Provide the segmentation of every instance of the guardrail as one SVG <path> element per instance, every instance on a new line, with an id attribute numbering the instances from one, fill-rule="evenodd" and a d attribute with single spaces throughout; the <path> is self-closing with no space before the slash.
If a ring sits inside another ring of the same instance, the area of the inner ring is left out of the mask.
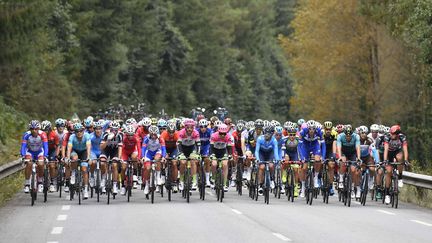
<path id="1" fill-rule="evenodd" d="M 23 169 L 21 160 L 16 160 L 11 162 L 10 162 L 1 166 L 0 167 L 0 179 L 2 179 L 19 171 Z"/>
<path id="2" fill-rule="evenodd" d="M 406 184 L 424 188 L 431 189 L 432 189 L 432 176 L 431 176 L 404 171 L 403 174 L 404 184 Z M 10 162 L 1 166 L 0 167 L 0 179 L 2 179 L 19 171 L 23 169 L 22 163 L 21 160 L 17 160 Z"/>

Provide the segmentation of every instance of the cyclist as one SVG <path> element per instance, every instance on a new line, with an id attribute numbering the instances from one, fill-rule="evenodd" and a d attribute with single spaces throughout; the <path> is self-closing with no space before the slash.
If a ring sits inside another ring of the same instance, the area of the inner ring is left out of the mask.
<path id="1" fill-rule="evenodd" d="M 259 193 L 262 194 L 263 192 L 262 184 L 265 182 L 263 176 L 265 167 L 266 166 L 262 163 L 266 161 L 269 162 L 269 166 L 271 178 L 270 186 L 273 190 L 275 186 L 274 183 L 274 162 L 280 160 L 278 149 L 278 143 L 273 135 L 274 133 L 274 128 L 271 126 L 266 126 L 263 130 L 263 134 L 258 137 L 256 144 L 255 153 L 255 157 L 257 158 L 259 167 L 258 179 L 260 183 Z"/>
<path id="2" fill-rule="evenodd" d="M 176 130 L 176 126 L 175 121 L 171 121 L 173 122 L 168 122 L 167 126 L 167 130 L 162 132 L 161 137 L 164 139 L 166 147 L 167 156 L 173 158 L 171 162 L 172 164 L 171 168 L 171 172 L 172 178 L 171 179 L 172 183 L 177 181 L 178 174 L 177 161 L 176 159 L 178 155 L 177 143 L 178 139 L 178 133 Z M 173 193 L 177 193 L 178 190 L 177 185 L 173 184 Z"/>
<path id="3" fill-rule="evenodd" d="M 102 124 L 98 122 L 93 123 L 94 129 L 94 133 L 93 131 L 90 135 L 91 147 L 90 159 L 89 163 L 90 169 L 90 174 L 89 183 L 92 189 L 95 185 L 95 181 L 94 172 L 96 168 L 97 158 L 98 160 L 101 153 L 100 144 L 102 140 Z M 101 181 L 101 185 L 100 185 L 103 190 L 102 192 L 105 193 L 105 181 L 103 178 Z M 106 165 L 102 168 L 101 166 L 101 174 L 105 174 L 106 169 Z"/>
<path id="4" fill-rule="evenodd" d="M 57 178 L 57 173 L 56 164 L 59 153 L 59 149 L 60 139 L 58 135 L 55 131 L 52 130 L 52 125 L 50 121 L 46 120 L 41 123 L 42 132 L 43 131 L 46 133 L 48 141 L 48 155 L 50 180 L 50 186 L 49 190 L 50 192 L 54 192 L 55 191 L 55 187 L 57 183 L 56 176 Z"/>
<path id="5" fill-rule="evenodd" d="M 335 166 L 336 144 L 337 137 L 338 133 L 337 132 L 333 127 L 333 123 L 331 121 L 327 121 L 325 122 L 324 123 L 324 132 L 323 137 L 325 146 L 323 148 L 323 158 L 329 160 L 328 165 L 328 175 L 330 186 L 330 195 L 334 195 L 333 183 L 334 179 Z"/>
<path id="6" fill-rule="evenodd" d="M 361 160 L 364 164 L 363 163 L 362 168 L 365 169 L 364 163 L 365 164 L 368 165 L 372 165 L 376 162 L 379 162 L 378 152 L 375 148 L 375 144 L 373 138 L 369 137 L 368 134 L 368 128 L 365 126 L 360 126 L 358 130 L 359 130 L 360 140 L 360 146 Z M 370 172 L 368 181 L 369 185 L 368 186 L 370 190 L 373 189 L 373 177 L 375 173 L 375 167 L 369 167 Z"/>
<path id="7" fill-rule="evenodd" d="M 159 130 L 160 134 L 162 134 L 164 130 L 165 131 L 167 128 L 167 121 L 163 119 L 159 119 L 157 123 L 157 126 Z"/>
<path id="8" fill-rule="evenodd" d="M 197 159 L 198 161 L 200 156 L 201 143 L 199 133 L 194 129 L 195 125 L 195 121 L 191 119 L 187 119 L 183 122 L 185 127 L 179 132 L 178 146 L 179 154 L 178 158 L 180 161 L 180 178 L 179 189 L 183 191 L 184 185 L 184 170 L 185 172 L 187 162 L 186 159 L 189 158 L 191 159 L 191 173 L 193 178 L 192 181 L 192 190 L 197 190 L 197 178 L 196 174 L 197 166 Z"/>
<path id="9" fill-rule="evenodd" d="M 287 179 L 287 167 L 290 165 L 286 163 L 286 162 L 291 161 L 298 161 L 299 159 L 299 151 L 298 147 L 299 141 L 297 136 L 296 135 L 296 129 L 293 124 L 287 124 L 287 127 L 285 129 L 287 133 L 287 138 L 285 139 L 285 143 L 282 148 L 283 154 L 284 155 L 280 157 L 285 159 L 285 161 L 282 165 L 281 169 L 282 171 L 282 183 L 285 184 Z M 296 184 L 295 182 L 294 196 L 298 198 L 299 189 L 298 185 L 299 177 L 299 165 L 295 164 L 296 165 L 292 165 L 295 174 Z M 285 193 L 285 189 L 286 188 L 282 187 L 281 193 Z"/>
<path id="10" fill-rule="evenodd" d="M 264 124 L 263 120 L 259 119 L 257 119 L 254 123 L 254 128 L 247 132 L 248 133 L 244 135 L 244 143 L 242 140 L 242 150 L 245 151 L 245 157 L 246 155 L 245 164 L 246 166 L 249 165 L 247 168 L 247 180 L 250 180 L 251 174 L 251 169 L 250 167 L 251 163 L 257 158 L 254 158 L 255 153 L 256 149 L 256 142 L 259 136 L 262 134 L 263 130 Z"/>
<path id="11" fill-rule="evenodd" d="M 66 134 L 67 133 L 65 129 L 66 125 L 66 121 L 64 119 L 60 118 L 58 118 L 55 122 L 56 128 L 56 132 L 59 137 L 59 156 L 61 153 L 62 147 L 64 138 Z"/>
<path id="12" fill-rule="evenodd" d="M 84 127 L 79 123 L 75 123 L 74 126 L 75 133 L 71 135 L 68 142 L 67 153 L 66 158 L 71 159 L 70 164 L 71 168 L 73 169 L 72 174 L 70 180 L 71 184 L 75 184 L 75 171 L 77 168 L 77 159 L 84 160 L 89 160 L 91 152 L 91 144 L 90 135 L 84 132 Z M 81 162 L 81 170 L 83 174 L 84 193 L 84 199 L 88 199 L 88 176 L 87 172 L 88 162 Z"/>
<path id="13" fill-rule="evenodd" d="M 84 120 L 85 132 L 88 134 L 90 134 L 94 132 L 94 124 L 93 119 L 90 119 L 88 118 Z"/>
<path id="14" fill-rule="evenodd" d="M 159 130 L 156 125 L 151 125 L 148 129 L 149 133 L 144 139 L 142 146 L 142 150 L 141 154 L 144 162 L 144 170 L 143 175 L 145 182 L 144 194 L 148 195 L 150 187 L 150 178 L 151 164 L 156 162 L 155 171 L 156 169 L 155 178 L 155 184 L 157 185 L 156 190 L 158 191 L 163 182 L 161 178 L 161 163 L 163 163 L 165 159 L 166 153 L 165 141 L 159 135 Z"/>
<path id="15" fill-rule="evenodd" d="M 198 133 L 199 132 L 201 144 L 201 157 L 204 158 L 204 166 L 206 181 L 206 186 L 210 188 L 210 160 L 209 156 L 210 150 L 210 139 L 213 132 L 211 128 L 208 127 L 209 123 L 206 119 L 200 119 L 198 123 L 199 124 L 199 128 L 197 128 Z"/>
<path id="16" fill-rule="evenodd" d="M 30 160 L 37 160 L 37 171 L 38 191 L 41 192 L 43 191 L 43 186 L 42 182 L 44 170 L 44 159 L 48 157 L 48 140 L 46 134 L 42 131 L 40 131 L 41 126 L 40 122 L 36 120 L 31 120 L 28 126 L 29 131 L 25 132 L 22 138 L 21 151 L 21 155 L 23 159 Z M 25 183 L 24 192 L 29 194 L 30 188 L 30 178 L 32 171 L 32 163 L 26 163 L 25 174 Z"/>
<path id="17" fill-rule="evenodd" d="M 339 160 L 343 162 L 340 167 L 339 188 L 343 188 L 343 176 L 347 170 L 346 165 L 344 162 L 349 161 L 354 161 L 361 162 L 360 157 L 361 157 L 360 148 L 360 138 L 358 134 L 354 133 L 353 129 L 351 125 L 346 125 L 344 128 L 344 133 L 339 134 L 337 138 L 337 153 Z M 355 197 L 360 198 L 361 193 L 359 185 L 360 181 L 360 174 L 355 165 L 352 164 L 350 168 L 354 184 L 357 188 L 357 193 L 355 194 L 353 189 L 351 196 L 353 198 Z"/>
<path id="18" fill-rule="evenodd" d="M 404 160 L 404 165 L 408 165 L 408 145 L 407 140 L 405 135 L 401 133 L 401 129 L 399 125 L 393 125 L 390 129 L 390 134 L 385 137 L 384 144 L 384 161 L 391 162 L 395 161 L 400 163 Z M 388 204 L 390 203 L 389 189 L 390 187 L 392 171 L 392 166 L 387 164 L 385 168 L 387 173 L 385 180 L 385 186 L 386 190 L 385 203 Z M 402 173 L 404 168 L 403 164 L 397 166 L 398 172 L 399 172 L 398 177 L 398 187 L 403 187 Z"/>
<path id="19" fill-rule="evenodd" d="M 148 134 L 148 129 L 152 122 L 150 118 L 146 117 L 141 120 L 137 129 L 136 128 L 136 133 L 138 137 L 140 140 L 140 145 L 144 139 Z"/>
<path id="20" fill-rule="evenodd" d="M 231 159 L 232 153 L 233 139 L 228 133 L 230 128 L 226 124 L 222 124 L 218 126 L 218 131 L 211 135 L 210 144 L 211 156 L 212 164 L 213 186 L 214 184 L 214 177 L 216 174 L 217 163 L 217 159 L 222 159 L 222 163 L 223 179 L 224 191 L 227 192 L 228 190 L 227 182 L 228 174 L 228 160 Z"/>
<path id="21" fill-rule="evenodd" d="M 234 150 L 235 164 L 237 165 L 238 160 L 239 158 L 243 158 L 244 159 L 244 152 L 242 148 L 242 141 L 244 141 L 244 137 L 243 137 L 245 133 L 243 132 L 246 130 L 245 126 L 245 122 L 241 120 L 239 120 L 236 125 L 235 130 L 232 134 L 234 146 Z M 243 171 L 242 178 L 246 178 L 247 169 L 248 169 L 250 165 L 248 167 L 244 162 L 243 167 Z M 235 175 L 235 173 L 232 174 Z M 242 161 L 245 162 L 244 160 Z"/>
<path id="22" fill-rule="evenodd" d="M 374 143 L 375 143 L 375 142 L 379 135 L 379 125 L 375 124 L 372 124 L 370 127 L 370 134 L 369 132 L 368 137 L 372 139 Z"/>
<path id="23" fill-rule="evenodd" d="M 102 140 L 100 144 L 101 152 L 100 158 L 101 166 L 101 171 L 107 171 L 103 169 L 107 164 L 109 158 L 113 161 L 112 166 L 113 194 L 118 194 L 118 163 L 120 162 L 119 158 L 120 158 L 122 154 L 123 144 L 123 134 L 120 130 L 120 124 L 116 121 L 110 122 L 110 127 L 104 132 L 102 136 Z M 102 180 L 106 179 L 107 174 L 103 172 L 102 176 Z"/>
<path id="24" fill-rule="evenodd" d="M 322 166 L 321 162 L 321 157 L 320 140 L 322 140 L 322 132 L 317 126 L 316 121 L 310 120 L 306 123 L 302 124 L 303 128 L 300 130 L 299 137 L 299 145 L 300 155 L 301 160 L 306 161 L 309 159 L 309 154 L 313 154 L 315 162 L 313 166 L 315 170 L 314 179 L 314 187 L 318 189 L 318 175 L 321 170 Z M 307 167 L 307 163 L 305 163 L 300 171 L 300 178 L 302 185 L 301 193 L 301 197 L 304 197 L 305 187 L 305 183 Z"/>
<path id="25" fill-rule="evenodd" d="M 133 164 L 132 164 L 134 171 L 138 166 L 138 158 L 142 158 L 141 157 L 140 141 L 138 137 L 135 133 L 135 129 L 133 125 L 127 125 L 124 131 L 125 136 L 123 136 L 123 145 L 121 157 L 122 162 L 121 175 L 124 182 L 121 191 L 121 195 L 125 195 L 126 193 L 125 185 L 127 184 L 127 179 L 125 173 L 127 166 L 127 160 L 131 160 Z M 133 173 L 133 183 L 134 183 L 133 187 L 137 189 L 137 180 L 138 182 L 137 176 Z"/>

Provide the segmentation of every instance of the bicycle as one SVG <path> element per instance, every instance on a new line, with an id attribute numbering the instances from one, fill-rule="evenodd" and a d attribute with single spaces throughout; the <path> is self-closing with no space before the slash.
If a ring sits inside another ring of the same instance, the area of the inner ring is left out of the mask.
<path id="1" fill-rule="evenodd" d="M 106 192 L 107 196 L 107 204 L 110 204 L 110 195 L 111 193 L 114 200 L 116 195 L 112 193 L 113 191 L 113 178 L 112 167 L 112 163 L 117 163 L 117 160 L 113 160 L 111 159 L 108 161 L 107 175 L 105 187 Z"/>
<path id="2" fill-rule="evenodd" d="M 46 158 L 44 161 L 44 172 L 43 185 L 44 203 L 47 202 L 47 198 L 48 192 L 50 185 L 50 180 L 48 164 L 50 163 Z"/>
<path id="3" fill-rule="evenodd" d="M 257 169 L 256 162 L 254 161 L 252 161 L 251 177 L 249 182 L 248 183 L 249 193 L 249 197 L 253 200 L 255 199 L 257 192 Z"/>
<path id="4" fill-rule="evenodd" d="M 205 200 L 205 193 L 206 181 L 205 164 L 205 158 L 207 157 L 202 157 L 201 161 L 200 162 L 200 170 L 198 184 L 199 191 L 201 200 Z"/>
<path id="5" fill-rule="evenodd" d="M 350 207 L 351 203 L 352 184 L 352 180 L 351 167 L 353 165 L 357 167 L 359 166 L 357 161 L 345 161 L 347 162 L 343 162 L 347 168 L 347 170 L 343 178 L 343 184 L 344 186 L 342 191 L 341 189 L 342 196 L 342 200 L 345 206 L 346 206 Z"/>
<path id="6" fill-rule="evenodd" d="M 184 197 L 187 201 L 188 204 L 190 202 L 191 186 L 192 182 L 191 167 L 191 163 L 192 159 L 189 157 L 185 160 L 187 161 L 186 168 L 184 176 L 184 187 L 182 193 L 183 199 Z"/>
<path id="7" fill-rule="evenodd" d="M 273 162 L 268 161 L 264 161 L 262 162 L 265 166 L 264 173 L 264 181 L 263 185 L 264 197 L 264 203 L 269 204 L 269 200 L 270 196 L 269 197 L 270 191 L 270 184 L 271 178 L 270 173 L 269 164 Z"/>
<path id="8" fill-rule="evenodd" d="M 74 161 L 72 161 L 77 163 L 77 167 L 75 170 L 75 185 L 74 183 L 73 188 L 71 191 L 71 196 L 70 200 L 72 200 L 74 196 L 75 192 L 78 196 L 78 202 L 80 206 L 83 195 L 83 178 L 81 168 L 81 163 L 90 161 L 88 160 L 82 160 L 78 159 Z"/>
<path id="9" fill-rule="evenodd" d="M 398 208 L 398 196 L 399 192 L 398 181 L 398 173 L 397 166 L 402 165 L 406 166 L 409 165 L 409 164 L 397 162 L 387 162 L 384 164 L 392 166 L 392 170 L 391 181 L 390 185 L 389 192 L 391 198 L 391 202 L 392 208 Z M 385 196 L 382 197 L 385 198 Z"/>
<path id="10" fill-rule="evenodd" d="M 64 169 L 64 165 L 62 161 L 60 161 L 58 162 L 58 166 L 57 170 L 58 170 L 56 181 L 57 179 L 57 186 L 56 191 L 59 192 L 59 198 L 63 197 L 62 196 L 62 187 L 64 183 L 64 173 L 65 175 Z"/>
<path id="11" fill-rule="evenodd" d="M 322 190 L 323 199 L 323 203 L 329 204 L 328 203 L 330 192 L 331 185 L 329 181 L 328 174 L 328 163 L 332 161 L 334 160 L 332 160 L 326 159 L 323 163 L 322 181 L 321 192 Z"/>
<path id="12" fill-rule="evenodd" d="M 32 169 L 30 181 L 30 190 L 31 202 L 31 206 L 33 206 L 35 201 L 37 198 L 37 183 L 36 174 L 37 164 L 38 160 L 31 159 L 27 159 L 23 158 L 22 161 L 22 162 L 26 164 L 31 162 L 32 164 Z"/>
<path id="13" fill-rule="evenodd" d="M 293 202 L 295 197 L 294 195 L 295 185 L 295 175 L 292 165 L 297 165 L 301 166 L 303 163 L 300 161 L 287 161 L 289 162 L 285 162 L 289 165 L 287 169 L 287 179 L 285 183 L 285 193 L 287 196 L 288 201 L 289 201 Z"/>
<path id="14" fill-rule="evenodd" d="M 275 166 L 275 189 L 274 187 L 273 191 L 275 198 L 276 198 L 280 199 L 281 193 L 282 184 L 281 179 L 281 167 L 280 163 L 277 163 Z"/>
<path id="15" fill-rule="evenodd" d="M 167 162 L 167 166 L 165 168 L 166 172 L 165 173 L 166 180 L 165 181 L 165 187 L 167 191 L 168 197 L 168 201 L 171 201 L 172 189 L 172 185 L 174 184 L 172 181 L 172 162 L 173 158 L 172 157 L 168 157 L 167 159 L 166 157 Z"/>
<path id="16" fill-rule="evenodd" d="M 217 167 L 215 184 L 215 188 L 217 199 L 217 201 L 223 202 L 224 194 L 224 182 L 223 169 L 223 165 L 222 160 L 223 162 L 224 158 L 217 158 Z"/>
<path id="17" fill-rule="evenodd" d="M 306 203 L 310 205 L 312 205 L 313 200 L 314 196 L 315 189 L 314 188 L 314 171 L 315 173 L 314 167 L 315 159 L 311 157 L 307 162 L 307 172 L 305 184 Z"/>
<path id="18" fill-rule="evenodd" d="M 130 197 L 132 196 L 133 178 L 133 162 L 135 162 L 131 160 L 127 160 L 126 163 L 128 163 L 126 170 L 126 177 L 125 179 L 126 183 L 126 187 L 127 201 L 130 202 Z"/>
<path id="19" fill-rule="evenodd" d="M 366 166 L 364 170 L 363 170 L 361 182 L 360 186 L 361 192 L 360 201 L 361 205 L 365 206 L 366 201 L 367 197 L 367 194 L 369 190 L 369 185 L 370 167 L 376 167 L 378 166 L 374 164 L 372 165 L 364 165 Z M 374 179 L 373 181 L 375 181 Z M 372 197 L 373 199 L 373 196 Z"/>
<path id="20" fill-rule="evenodd" d="M 238 193 L 238 195 L 242 196 L 243 182 L 244 164 L 244 158 L 245 157 L 242 156 L 238 157 L 237 165 L 236 176 L 236 190 Z"/>

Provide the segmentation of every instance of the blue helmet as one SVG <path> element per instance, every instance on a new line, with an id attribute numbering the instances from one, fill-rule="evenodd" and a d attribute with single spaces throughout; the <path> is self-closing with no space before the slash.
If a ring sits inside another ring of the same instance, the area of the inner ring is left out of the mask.
<path id="1" fill-rule="evenodd" d="M 33 120 L 29 123 L 28 128 L 31 129 L 40 129 L 41 127 L 41 125 L 39 121 L 37 120 Z"/>

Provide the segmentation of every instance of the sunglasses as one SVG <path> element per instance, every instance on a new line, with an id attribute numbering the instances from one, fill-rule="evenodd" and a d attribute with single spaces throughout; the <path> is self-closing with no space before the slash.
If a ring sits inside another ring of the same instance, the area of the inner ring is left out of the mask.
<path id="1" fill-rule="evenodd" d="M 102 128 L 95 128 L 95 130 L 102 130 Z"/>
<path id="2" fill-rule="evenodd" d="M 207 126 L 198 126 L 201 128 L 207 128 Z"/>
<path id="3" fill-rule="evenodd" d="M 225 136 L 227 134 L 225 133 L 219 133 L 220 136 Z"/>
<path id="4" fill-rule="evenodd" d="M 288 136 L 296 136 L 296 134 L 294 133 L 290 133 L 292 134 L 288 134 Z"/>
<path id="5" fill-rule="evenodd" d="M 75 132 L 79 133 L 83 133 L 85 131 L 83 130 L 79 130 Z"/>

